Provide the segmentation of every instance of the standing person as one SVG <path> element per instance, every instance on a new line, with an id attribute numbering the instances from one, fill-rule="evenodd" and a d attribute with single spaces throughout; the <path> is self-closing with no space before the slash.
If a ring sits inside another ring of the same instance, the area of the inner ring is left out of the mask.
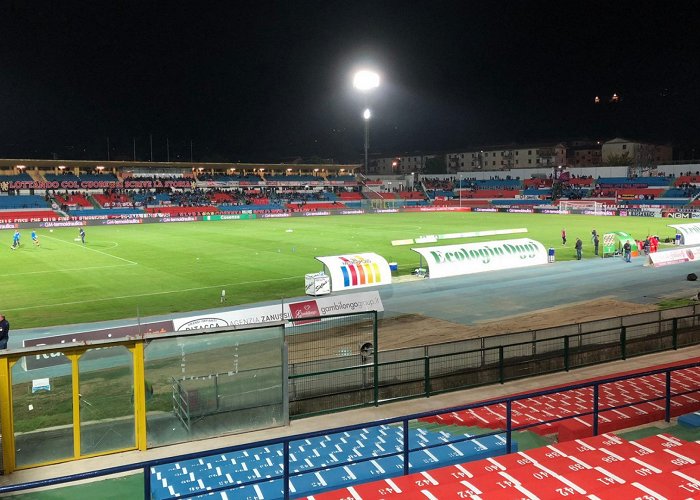
<path id="1" fill-rule="evenodd" d="M 593 241 L 594 245 L 594 251 L 596 256 L 600 255 L 599 254 L 599 237 L 597 233 L 595 233 Z"/>
<path id="2" fill-rule="evenodd" d="M 0 350 L 3 350 L 7 348 L 7 344 L 9 339 L 9 335 L 10 325 L 4 316 L 4 315 L 0 314 Z"/>
<path id="3" fill-rule="evenodd" d="M 14 250 L 20 246 L 20 233 L 17 229 L 13 235 L 13 243 L 11 248 Z"/>
<path id="4" fill-rule="evenodd" d="M 577 260 L 581 260 L 582 256 L 582 242 L 579 237 L 576 240 L 575 247 Z"/>
<path id="5" fill-rule="evenodd" d="M 39 246 L 40 245 L 39 242 L 38 237 L 35 230 L 32 230 L 31 234 L 31 238 L 33 243 L 35 246 Z"/>
<path id="6" fill-rule="evenodd" d="M 566 237 L 566 231 L 564 227 L 561 232 L 561 236 L 563 245 L 565 245 L 567 240 Z"/>
<path id="7" fill-rule="evenodd" d="M 597 230 L 594 228 L 591 233 L 592 237 L 592 241 L 594 242 L 598 235 Z"/>
<path id="8" fill-rule="evenodd" d="M 225 303 L 226 301 L 226 290 L 224 289 L 221 290 L 220 303 Z"/>
<path id="9" fill-rule="evenodd" d="M 82 227 L 79 229 L 79 233 L 83 246 L 85 243 L 85 232 L 83 228 Z"/>
<path id="10" fill-rule="evenodd" d="M 629 241 L 626 241 L 623 246 L 623 253 L 624 259 L 627 263 L 631 262 L 631 245 Z"/>

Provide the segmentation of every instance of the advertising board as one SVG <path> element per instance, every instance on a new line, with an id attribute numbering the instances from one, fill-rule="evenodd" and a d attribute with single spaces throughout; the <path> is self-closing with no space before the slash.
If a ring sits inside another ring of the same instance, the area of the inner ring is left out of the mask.
<path id="1" fill-rule="evenodd" d="M 343 290 L 389 284 L 391 283 L 391 271 L 387 260 L 375 253 L 363 253 L 359 254 L 316 257 L 326 267 L 326 272 L 331 278 L 331 288 L 332 292 Z"/>
<path id="2" fill-rule="evenodd" d="M 429 278 L 436 278 L 476 273 L 480 272 L 524 267 L 548 263 L 547 251 L 541 243 L 528 238 L 434 247 L 416 248 L 411 249 L 420 254 L 428 266 Z"/>
<path id="3" fill-rule="evenodd" d="M 243 309 L 224 311 L 203 315 L 173 319 L 174 331 L 180 331 L 255 325 L 298 318 L 325 316 L 340 314 L 384 310 L 380 295 L 375 291 L 370 291 L 330 297 L 326 296 L 312 299 Z"/>
<path id="4" fill-rule="evenodd" d="M 700 257 L 700 247 L 696 246 L 695 247 L 677 248 L 659 252 L 650 253 L 647 257 L 647 265 L 658 267 L 695 261 Z"/>

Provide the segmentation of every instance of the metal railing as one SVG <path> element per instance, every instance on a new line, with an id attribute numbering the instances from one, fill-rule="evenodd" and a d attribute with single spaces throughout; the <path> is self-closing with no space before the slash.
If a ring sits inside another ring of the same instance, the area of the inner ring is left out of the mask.
<path id="1" fill-rule="evenodd" d="M 296 388 L 291 392 L 293 410 L 291 417 L 296 418 L 405 399 L 430 396 L 436 394 L 551 373 L 668 350 L 700 343 L 700 313 L 695 306 L 689 306 L 554 328 L 419 347 L 379 352 L 375 361 L 340 367 L 329 360 L 324 370 L 322 361 L 316 361 L 313 370 L 305 370 L 299 365 L 291 366 L 289 382 Z"/>
<path id="2" fill-rule="evenodd" d="M 408 415 L 319 431 L 271 439 L 248 444 L 228 447 L 148 461 L 55 478 L 0 487 L 0 494 L 24 491 L 36 488 L 69 483 L 80 480 L 94 479 L 125 472 L 142 471 L 144 482 L 144 499 L 151 499 L 151 467 L 257 448 L 282 445 L 282 473 L 254 480 L 241 482 L 232 487 L 231 485 L 183 494 L 178 498 L 185 498 L 243 487 L 273 480 L 283 480 L 283 498 L 290 498 L 289 479 L 299 475 L 312 473 L 331 468 L 341 468 L 350 464 L 386 457 L 403 456 L 403 474 L 409 474 L 410 453 L 446 445 L 441 443 L 413 448 L 409 445 L 409 431 L 411 422 L 443 414 L 471 410 L 493 405 L 506 405 L 505 429 L 472 436 L 460 436 L 448 444 L 468 441 L 490 435 L 505 434 L 506 442 L 506 452 L 512 452 L 513 433 L 544 424 L 549 424 L 586 416 L 593 416 L 592 435 L 599 435 L 599 417 L 601 412 L 615 410 L 655 401 L 664 401 L 664 420 L 670 422 L 672 397 L 699 392 L 700 386 L 673 393 L 671 387 L 674 372 L 700 367 L 699 362 L 660 368 L 637 373 L 604 378 L 550 389 L 531 392 L 433 411 Z M 340 433 L 388 425 L 401 426 L 403 439 L 400 450 L 383 455 L 338 462 L 332 466 L 319 467 L 297 472 L 290 471 L 290 443 Z M 593 389 L 592 410 L 521 425 L 512 425 L 513 402 L 587 388 Z M 599 395 L 601 385 L 645 377 L 663 374 L 665 395 L 613 406 L 601 406 Z"/>

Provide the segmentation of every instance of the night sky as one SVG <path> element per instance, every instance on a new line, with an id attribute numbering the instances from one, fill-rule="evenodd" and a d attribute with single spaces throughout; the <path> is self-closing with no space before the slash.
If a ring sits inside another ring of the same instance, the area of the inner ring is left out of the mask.
<path id="1" fill-rule="evenodd" d="M 79 159 L 106 159 L 109 136 L 111 159 L 132 159 L 132 138 L 136 138 L 137 159 L 149 159 L 149 134 L 153 135 L 154 161 L 166 160 L 165 141 L 169 138 L 171 159 L 189 160 L 192 140 L 194 160 L 259 162 L 319 158 L 360 162 L 363 145 L 362 111 L 366 100 L 351 87 L 353 70 L 367 64 L 379 70 L 383 85 L 367 98 L 373 113 L 370 150 L 374 153 L 447 151 L 476 145 L 622 137 L 673 143 L 680 154 L 700 145 L 700 20 L 696 2 L 372 1 L 195 2 L 41 1 L 0 1 L 0 157 Z M 618 104 L 607 103 L 613 92 L 621 95 Z M 592 104 L 596 94 L 604 100 L 599 106 Z"/>

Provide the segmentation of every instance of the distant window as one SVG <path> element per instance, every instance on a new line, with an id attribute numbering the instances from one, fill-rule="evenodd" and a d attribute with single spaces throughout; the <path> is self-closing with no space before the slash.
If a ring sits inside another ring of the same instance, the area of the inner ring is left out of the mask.
<path id="1" fill-rule="evenodd" d="M 502 159 L 501 161 L 501 165 L 504 165 L 505 163 Z"/>
<path id="2" fill-rule="evenodd" d="M 531 155 L 532 154 L 532 150 L 528 150 L 528 155 Z"/>
<path id="3" fill-rule="evenodd" d="M 462 167 L 464 167 L 464 162 L 461 162 L 460 165 Z"/>
<path id="4" fill-rule="evenodd" d="M 515 155 L 518 156 L 519 152 L 520 151 L 516 151 Z"/>
<path id="5" fill-rule="evenodd" d="M 496 164 L 496 163 L 494 160 L 492 163 L 492 166 L 495 166 Z"/>
<path id="6" fill-rule="evenodd" d="M 625 144 L 623 144 L 622 147 L 623 150 L 626 150 L 627 149 L 627 145 Z"/>
<path id="7" fill-rule="evenodd" d="M 528 164 L 531 164 L 532 160 L 530 159 L 528 159 Z"/>
<path id="8" fill-rule="evenodd" d="M 473 160 L 471 163 L 472 168 L 474 165 L 475 167 L 475 163 Z"/>

